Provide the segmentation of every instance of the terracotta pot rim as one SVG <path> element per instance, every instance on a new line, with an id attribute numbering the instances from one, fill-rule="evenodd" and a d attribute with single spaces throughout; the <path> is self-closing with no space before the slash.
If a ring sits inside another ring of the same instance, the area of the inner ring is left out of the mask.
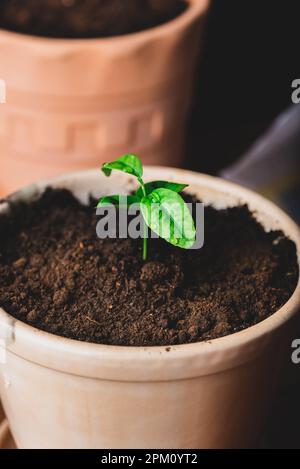
<path id="1" fill-rule="evenodd" d="M 61 353 L 73 360 L 77 357 L 90 357 L 91 361 L 100 363 L 105 367 L 99 372 L 109 379 L 120 379 L 120 366 L 128 368 L 121 380 L 128 381 L 134 376 L 136 380 L 145 381 L 150 381 L 152 376 L 157 380 L 158 375 L 157 363 L 164 363 L 164 367 L 159 368 L 161 380 L 168 379 L 180 370 L 181 376 L 176 378 L 195 377 L 208 372 L 213 373 L 230 366 L 236 349 L 240 347 L 245 347 L 250 361 L 256 353 L 255 344 L 258 339 L 264 338 L 266 347 L 268 346 L 270 335 L 293 317 L 300 309 L 300 275 L 297 286 L 289 300 L 276 312 L 266 319 L 244 330 L 222 337 L 207 341 L 190 344 L 140 347 L 103 345 L 70 339 L 39 330 L 14 318 L 0 308 L 0 324 L 4 326 L 11 325 L 13 330 L 13 339 L 7 341 L 7 347 L 11 352 L 24 357 L 24 351 L 27 344 L 34 344 L 33 349 L 43 349 L 47 352 Z M 271 215 L 271 219 L 276 220 L 281 228 L 297 245 L 298 261 L 300 267 L 300 230 L 294 221 L 276 205 L 254 192 L 230 182 L 208 175 L 173 168 L 149 166 L 145 168 L 146 177 L 158 171 L 162 178 L 166 178 L 168 173 L 174 175 L 174 179 L 189 180 L 191 185 L 203 186 L 214 191 L 228 196 L 232 195 L 243 203 L 248 202 L 250 208 L 258 213 Z M 40 192 L 47 186 L 57 184 L 62 188 L 67 180 L 80 180 L 83 176 L 90 177 L 99 176 L 99 169 L 94 169 L 70 174 L 32 185 L 11 195 L 10 199 L 24 198 L 24 194 L 29 198 Z M 26 358 L 49 367 L 72 373 L 69 369 L 68 358 L 65 363 L 55 364 L 47 358 L 45 364 L 42 356 L 26 356 Z M 145 376 L 136 377 L 135 368 L 141 362 L 145 363 Z M 80 372 L 89 377 L 98 372 L 92 363 L 90 367 Z M 191 368 L 187 369 L 182 368 L 182 363 L 185 359 L 189 361 Z M 227 365 L 224 361 L 224 351 L 228 355 Z M 240 361 L 245 363 L 245 355 Z M 218 359 L 222 353 L 223 360 Z M 237 360 L 235 356 L 235 367 Z M 201 361 L 201 357 L 206 359 Z"/>
<path id="2" fill-rule="evenodd" d="M 105 45 L 118 46 L 119 43 L 125 44 L 142 44 L 154 39 L 160 39 L 172 32 L 183 29 L 196 18 L 202 15 L 208 8 L 210 0 L 186 0 L 189 4 L 185 11 L 175 18 L 157 26 L 137 32 L 117 36 L 100 38 L 51 38 L 21 33 L 0 28 L 0 39 L 6 36 L 10 40 L 16 44 L 19 43 L 48 48 L 53 47 L 54 43 L 56 47 L 63 47 L 67 46 L 71 48 L 86 47 Z"/>

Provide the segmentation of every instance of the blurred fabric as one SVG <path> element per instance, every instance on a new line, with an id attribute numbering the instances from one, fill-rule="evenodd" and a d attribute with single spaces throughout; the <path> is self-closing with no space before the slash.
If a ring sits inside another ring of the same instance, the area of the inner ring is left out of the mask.
<path id="1" fill-rule="evenodd" d="M 300 224 L 300 105 L 294 104 L 277 118 L 268 131 L 254 143 L 246 153 L 235 163 L 221 172 L 220 175 L 225 178 L 255 190 L 274 201 L 284 209 Z"/>

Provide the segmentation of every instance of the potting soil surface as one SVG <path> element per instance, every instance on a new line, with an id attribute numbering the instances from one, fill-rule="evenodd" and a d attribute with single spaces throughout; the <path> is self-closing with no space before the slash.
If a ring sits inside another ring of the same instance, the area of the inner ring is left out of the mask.
<path id="1" fill-rule="evenodd" d="M 25 34 L 56 38 L 96 38 L 117 36 L 137 32 L 163 24 L 177 17 L 187 8 L 187 3 L 183 0 L 64 0 L 1 0 L 0 17 L 0 28 L 6 29 Z"/>
<path id="2" fill-rule="evenodd" d="M 99 219 L 95 213 L 95 200 L 88 207 L 80 204 L 68 191 L 48 189 L 40 199 L 28 205 L 23 203 L 13 206 L 10 215 L 0 216 L 0 306 L 20 320 L 48 332 L 75 339 L 105 344 L 140 346 L 183 344 L 212 339 L 236 332 L 260 322 L 278 310 L 291 296 L 297 284 L 298 270 L 295 244 L 278 231 L 266 232 L 245 206 L 219 210 L 209 207 L 205 207 L 205 246 L 198 250 L 184 250 L 173 246 L 160 239 L 150 240 L 148 261 L 142 262 L 142 243 L 140 239 L 97 239 L 95 226 Z"/>

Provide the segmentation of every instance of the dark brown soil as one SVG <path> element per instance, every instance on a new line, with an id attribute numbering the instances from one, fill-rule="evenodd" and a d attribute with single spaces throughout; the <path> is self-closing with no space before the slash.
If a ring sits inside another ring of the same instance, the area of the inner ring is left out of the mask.
<path id="1" fill-rule="evenodd" d="M 63 0 L 1 0 L 0 13 L 0 28 L 6 29 L 27 34 L 57 38 L 85 38 L 108 37 L 136 32 L 160 25 L 173 19 L 179 15 L 187 8 L 186 0 Z"/>
<path id="2" fill-rule="evenodd" d="M 203 249 L 188 251 L 173 247 L 162 240 L 152 240 L 149 262 L 141 262 L 141 240 L 99 240 L 94 230 L 98 219 L 93 208 L 82 206 L 68 191 L 54 191 L 49 189 L 39 200 L 28 206 L 24 204 L 13 207 L 11 216 L 0 217 L 0 306 L 17 318 L 46 331 L 76 339 L 98 343 L 124 345 L 172 345 L 211 339 L 238 331 L 261 321 L 273 313 L 289 299 L 296 286 L 298 275 L 295 244 L 279 232 L 266 233 L 254 219 L 246 206 L 222 210 L 207 207 L 205 213 L 205 244 Z"/>

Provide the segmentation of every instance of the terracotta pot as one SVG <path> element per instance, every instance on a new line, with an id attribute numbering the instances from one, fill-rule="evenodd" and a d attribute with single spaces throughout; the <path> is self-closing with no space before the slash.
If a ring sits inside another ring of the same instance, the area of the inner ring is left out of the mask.
<path id="1" fill-rule="evenodd" d="M 207 342 L 169 347 L 125 347 L 100 345 L 71 340 L 43 332 L 14 319 L 0 309 L 0 333 L 6 345 L 6 361 L 1 365 L 0 388 L 2 402 L 15 440 L 19 448 L 220 448 L 243 447 L 254 443 L 276 391 L 283 358 L 287 358 L 291 353 L 290 344 L 293 321 L 300 309 L 300 281 L 291 299 L 278 311 L 260 323 L 243 331 Z M 295 243 L 300 254 L 300 230 L 289 217 L 273 204 L 255 193 L 223 180 L 186 171 L 157 167 L 147 167 L 145 180 L 162 179 L 174 180 L 190 184 L 190 191 L 196 194 L 205 202 L 221 207 L 247 203 L 267 229 L 282 229 Z M 96 197 L 104 193 L 126 192 L 135 186 L 128 176 L 116 172 L 108 179 L 96 169 L 33 185 L 13 195 L 11 200 L 30 199 L 48 186 L 69 188 L 84 202 L 91 193 Z M 1 211 L 7 210 L 8 204 L 1 205 Z"/>
<path id="2" fill-rule="evenodd" d="M 142 32 L 113 38 L 80 40 L 56 40 L 23 35 L 0 30 L 0 79 L 6 80 L 7 94 L 7 103 L 0 106 L 0 156 L 2 192 L 8 193 L 23 185 L 38 179 L 61 174 L 67 171 L 93 167 L 118 155 L 129 151 L 142 153 L 147 163 L 178 166 L 182 160 L 187 116 L 190 105 L 195 66 L 201 45 L 201 35 L 210 0 L 188 0 L 190 5 L 184 13 L 168 23 Z"/>

